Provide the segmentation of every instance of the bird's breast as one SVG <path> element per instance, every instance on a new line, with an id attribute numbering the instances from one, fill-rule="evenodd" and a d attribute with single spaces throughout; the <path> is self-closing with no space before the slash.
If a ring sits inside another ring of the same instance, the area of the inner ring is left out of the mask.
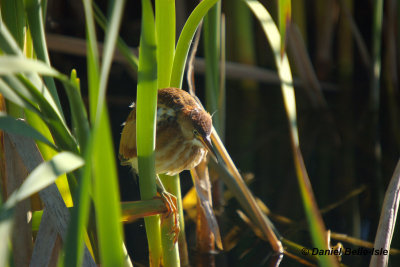
<path id="1" fill-rule="evenodd" d="M 162 149 L 158 149 L 156 146 L 156 169 L 157 173 L 165 173 L 169 175 L 174 175 L 184 170 L 188 170 L 198 165 L 206 154 L 206 151 L 203 147 L 199 141 L 200 145 L 196 142 L 197 138 L 193 140 L 181 141 L 177 141 L 171 140 L 170 144 Z"/>

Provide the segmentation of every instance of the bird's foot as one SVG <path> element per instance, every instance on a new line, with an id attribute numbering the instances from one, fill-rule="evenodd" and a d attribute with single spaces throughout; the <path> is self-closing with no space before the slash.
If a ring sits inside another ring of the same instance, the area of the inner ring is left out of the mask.
<path id="1" fill-rule="evenodd" d="M 173 216 L 173 225 L 170 234 L 173 235 L 173 239 L 174 245 L 178 240 L 178 236 L 180 231 L 179 220 L 179 212 L 177 208 L 177 201 L 176 197 L 172 194 L 166 191 L 162 191 L 164 192 L 159 192 L 159 194 L 165 205 L 167 209 L 167 213 L 166 211 L 162 216 L 162 221 L 169 218 L 171 216 Z"/>

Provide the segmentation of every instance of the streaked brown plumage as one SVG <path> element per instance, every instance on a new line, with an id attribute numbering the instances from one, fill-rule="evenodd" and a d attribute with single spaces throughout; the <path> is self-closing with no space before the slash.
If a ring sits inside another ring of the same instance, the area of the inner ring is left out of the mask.
<path id="1" fill-rule="evenodd" d="M 165 88 L 158 90 L 156 143 L 156 172 L 172 175 L 176 174 L 184 170 L 193 168 L 199 164 L 203 157 L 207 154 L 207 150 L 214 152 L 211 145 L 210 136 L 212 129 L 212 117 L 197 103 L 193 97 L 183 90 L 176 88 Z M 133 169 L 137 172 L 136 131 L 136 109 L 133 104 L 133 108 L 128 117 L 123 129 L 120 144 L 119 153 L 122 165 L 131 165 Z"/>

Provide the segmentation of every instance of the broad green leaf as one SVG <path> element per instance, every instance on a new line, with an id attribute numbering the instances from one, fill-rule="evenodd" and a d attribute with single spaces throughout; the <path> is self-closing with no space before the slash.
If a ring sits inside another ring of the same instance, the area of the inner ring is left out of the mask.
<path id="1" fill-rule="evenodd" d="M 11 207 L 33 194 L 38 192 L 53 183 L 61 175 L 72 171 L 84 165 L 84 162 L 82 158 L 70 152 L 61 152 L 51 159 L 51 160 L 44 162 L 34 169 L 26 179 L 19 189 L 13 192 L 5 204 L 6 207 Z"/>
<path id="2" fill-rule="evenodd" d="M 34 139 L 44 143 L 56 150 L 57 150 L 57 147 L 39 132 L 31 126 L 22 120 L 11 117 L 4 113 L 5 112 L 0 112 L 0 129 L 1 129 L 9 133 L 11 133 L 33 138 Z"/>

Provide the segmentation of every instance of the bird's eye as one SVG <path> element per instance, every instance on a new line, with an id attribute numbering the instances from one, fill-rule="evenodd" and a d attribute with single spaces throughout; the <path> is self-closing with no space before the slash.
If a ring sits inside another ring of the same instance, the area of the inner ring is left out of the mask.
<path id="1" fill-rule="evenodd" d="M 194 128 L 193 133 L 196 137 L 197 136 L 199 135 L 199 132 L 195 129 Z"/>

